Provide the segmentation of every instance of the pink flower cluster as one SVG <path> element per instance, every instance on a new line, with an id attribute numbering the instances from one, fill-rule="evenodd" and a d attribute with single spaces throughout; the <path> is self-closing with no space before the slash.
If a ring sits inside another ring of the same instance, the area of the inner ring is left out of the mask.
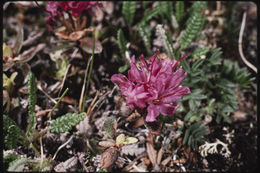
<path id="1" fill-rule="evenodd" d="M 122 95 L 126 97 L 126 103 L 132 110 L 136 107 L 143 109 L 146 108 L 148 103 L 146 121 L 151 122 L 156 121 L 156 117 L 161 114 L 165 116 L 170 116 L 174 114 L 181 104 L 179 104 L 176 106 L 172 104 L 185 95 L 190 94 L 190 89 L 186 86 L 182 86 L 180 85 L 183 80 L 187 75 L 186 71 L 183 75 L 183 69 L 181 68 L 177 69 L 176 72 L 173 72 L 179 61 L 180 61 L 186 57 L 182 57 L 180 60 L 176 61 L 168 57 L 158 58 L 159 51 L 157 51 L 156 54 L 151 57 L 147 60 L 145 60 L 143 54 L 139 58 L 139 62 L 135 64 L 135 56 L 132 57 L 131 62 L 131 68 L 128 72 L 128 78 L 121 74 L 115 74 L 111 77 L 111 81 L 118 85 L 122 93 Z"/>
<path id="2" fill-rule="evenodd" d="M 56 26 L 56 22 L 55 21 L 61 16 L 63 11 L 67 11 L 66 12 L 70 11 L 73 17 L 79 17 L 84 10 L 87 10 L 91 15 L 92 13 L 92 8 L 95 6 L 103 7 L 102 4 L 96 1 L 47 1 L 46 9 L 50 14 L 47 19 L 47 21 L 46 21 L 49 26 L 53 26 L 52 25 Z"/>

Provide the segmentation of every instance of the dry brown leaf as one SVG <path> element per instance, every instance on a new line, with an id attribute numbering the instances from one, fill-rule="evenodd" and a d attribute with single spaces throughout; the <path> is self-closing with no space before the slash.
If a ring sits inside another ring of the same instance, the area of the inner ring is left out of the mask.
<path id="1" fill-rule="evenodd" d="M 93 130 L 93 129 L 89 123 L 89 118 L 90 117 L 86 116 L 83 121 L 82 121 L 75 127 L 78 129 L 79 133 L 84 135 L 86 136 L 90 136 L 92 134 Z"/>
<path id="2" fill-rule="evenodd" d="M 70 97 L 66 96 L 64 97 L 63 97 L 61 101 L 67 103 L 71 105 L 77 105 L 78 104 L 77 100 L 74 99 Z"/>
<path id="3" fill-rule="evenodd" d="M 94 11 L 95 15 L 95 19 L 99 22 L 101 22 L 102 21 L 104 17 L 104 13 L 102 9 L 101 11 L 101 8 L 96 7 Z"/>
<path id="4" fill-rule="evenodd" d="M 114 10 L 114 2 L 110 1 L 103 1 L 102 3 L 104 7 L 107 7 L 103 9 L 105 10 L 105 12 L 109 13 L 107 14 L 112 14 Z"/>
<path id="5" fill-rule="evenodd" d="M 135 112 L 131 114 L 131 115 L 126 118 L 126 121 L 131 122 L 136 121 L 140 116 L 141 118 L 140 112 L 139 114 L 136 110 Z"/>
<path id="6" fill-rule="evenodd" d="M 80 42 L 80 47 L 86 52 L 91 54 L 92 52 L 92 38 L 88 37 L 84 37 L 86 38 L 83 38 L 79 40 Z M 95 40 L 95 46 L 94 53 L 97 54 L 102 52 L 103 48 L 100 41 L 99 40 Z"/>
<path id="7" fill-rule="evenodd" d="M 103 141 L 99 142 L 99 145 L 106 148 L 111 147 L 113 147 L 117 144 L 112 140 L 106 140 L 108 141 Z"/>
<path id="8" fill-rule="evenodd" d="M 169 156 L 161 162 L 161 165 L 165 166 L 170 162 L 171 158 L 171 156 Z"/>
<path id="9" fill-rule="evenodd" d="M 9 59 L 5 61 L 3 58 L 4 61 L 3 66 L 3 71 L 6 71 L 10 69 L 14 64 L 14 60 L 9 58 Z"/>
<path id="10" fill-rule="evenodd" d="M 146 147 L 147 151 L 146 149 L 149 158 L 153 165 L 153 166 L 156 165 L 157 156 L 157 152 L 153 147 L 151 143 L 147 142 L 146 145 Z"/>
<path id="11" fill-rule="evenodd" d="M 141 161 L 145 163 L 147 166 L 150 165 L 151 161 L 146 157 L 142 157 L 144 158 L 141 158 Z"/>
<path id="12" fill-rule="evenodd" d="M 164 153 L 164 150 L 162 146 L 158 152 L 157 159 L 157 164 L 160 165 L 162 157 Z"/>
<path id="13" fill-rule="evenodd" d="M 146 126 L 149 130 L 151 134 L 156 135 L 160 135 L 161 133 L 162 123 L 158 121 L 154 122 L 146 122 L 145 124 Z"/>
<path id="14" fill-rule="evenodd" d="M 79 40 L 84 37 L 87 32 L 89 32 L 93 31 L 93 28 L 85 28 L 84 30 L 80 31 L 71 32 L 61 31 L 56 32 L 55 35 L 63 39 L 72 40 L 70 41 L 75 41 Z"/>
<path id="15" fill-rule="evenodd" d="M 9 95 L 10 94 L 6 91 L 8 90 L 3 90 L 3 100 L 7 102 L 6 108 L 4 112 L 9 112 L 10 108 L 10 103 L 11 103 Z"/>
<path id="16" fill-rule="evenodd" d="M 182 138 L 180 136 L 177 140 L 177 143 L 178 147 L 182 145 Z"/>
<path id="17" fill-rule="evenodd" d="M 115 162 L 116 164 L 119 168 L 123 168 L 123 167 L 125 163 L 125 159 L 121 157 L 118 157 L 117 161 Z"/>
<path id="18" fill-rule="evenodd" d="M 196 162 L 198 161 L 195 153 L 191 151 L 190 147 L 185 147 L 184 149 L 184 153 L 186 158 L 194 163 L 198 163 Z"/>
<path id="19" fill-rule="evenodd" d="M 139 117 L 134 123 L 133 128 L 136 128 L 140 127 L 144 125 L 144 122 L 143 117 Z"/>
<path id="20" fill-rule="evenodd" d="M 147 164 L 146 166 L 145 162 L 143 162 L 139 163 L 137 166 L 136 164 L 136 168 L 140 168 L 138 170 L 141 172 L 147 172 Z"/>
<path id="21" fill-rule="evenodd" d="M 101 169 L 106 169 L 112 166 L 116 161 L 118 157 L 119 153 L 117 148 L 115 147 L 111 147 L 105 151 L 102 155 L 101 162 Z"/>
<path id="22" fill-rule="evenodd" d="M 137 156 L 144 152 L 145 152 L 145 148 L 143 147 L 138 147 L 138 145 L 136 142 L 135 144 L 125 145 L 121 148 L 121 153 L 126 155 Z"/>
<path id="23" fill-rule="evenodd" d="M 68 169 L 69 169 L 77 165 L 78 159 L 76 156 L 74 156 L 64 162 L 62 162 L 56 166 L 55 166 L 54 170 L 57 172 L 66 172 L 67 170 Z"/>
<path id="24" fill-rule="evenodd" d="M 43 50 L 46 46 L 46 44 L 44 43 L 40 43 L 42 44 L 38 44 L 37 46 L 32 47 L 29 49 L 25 51 L 17 57 L 14 58 L 14 60 L 19 62 L 20 63 L 24 63 L 30 61 L 39 51 Z"/>
<path id="25" fill-rule="evenodd" d="M 186 158 L 189 158 L 190 151 L 191 153 L 190 147 L 185 147 L 184 149 L 184 153 Z"/>
<path id="26" fill-rule="evenodd" d="M 193 152 L 191 152 L 190 155 L 189 161 L 190 160 L 194 163 L 196 164 L 198 161 L 196 154 Z"/>
<path id="27" fill-rule="evenodd" d="M 45 109 L 47 110 L 42 110 L 37 112 L 36 115 L 36 117 L 40 117 L 45 115 L 53 109 Z"/>
<path id="28" fill-rule="evenodd" d="M 180 158 L 182 159 L 174 160 L 171 162 L 174 164 L 181 163 L 182 164 L 186 163 L 186 159 L 184 158 Z"/>
<path id="29" fill-rule="evenodd" d="M 247 118 L 247 113 L 240 111 L 238 111 L 234 113 L 231 117 L 232 121 L 234 122 L 241 121 L 245 121 Z"/>
<path id="30" fill-rule="evenodd" d="M 23 46 L 28 46 L 32 44 L 43 35 L 44 31 L 39 31 L 41 32 L 36 32 L 36 34 L 32 35 L 31 33 L 28 37 L 28 39 L 23 42 Z"/>

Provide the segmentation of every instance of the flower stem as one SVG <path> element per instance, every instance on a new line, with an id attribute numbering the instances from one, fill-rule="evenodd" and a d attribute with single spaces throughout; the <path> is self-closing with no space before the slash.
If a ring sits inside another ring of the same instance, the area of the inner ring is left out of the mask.
<path id="1" fill-rule="evenodd" d="M 95 28 L 93 32 L 92 45 L 92 53 L 90 67 L 88 74 L 87 82 L 86 86 L 86 90 L 83 98 L 82 108 L 81 106 L 82 111 L 80 112 L 85 112 L 86 99 L 88 87 L 89 87 L 90 79 L 92 71 L 94 59 L 95 42 L 95 36 L 94 32 L 95 34 Z"/>
<path id="2" fill-rule="evenodd" d="M 50 119 L 53 112 L 57 107 L 59 104 L 61 100 L 65 95 L 68 91 L 70 89 L 67 88 L 63 93 L 61 97 L 60 97 L 58 101 L 55 105 L 51 111 L 50 113 L 49 111 L 48 118 Z"/>

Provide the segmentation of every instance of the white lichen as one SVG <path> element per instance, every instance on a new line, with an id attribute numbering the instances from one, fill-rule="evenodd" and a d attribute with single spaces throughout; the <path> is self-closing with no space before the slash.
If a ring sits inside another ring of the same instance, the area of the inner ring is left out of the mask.
<path id="1" fill-rule="evenodd" d="M 234 130 L 232 130 L 232 131 L 228 133 L 223 135 L 225 137 L 229 144 L 233 143 L 232 142 L 232 138 L 234 137 Z M 223 130 L 228 132 L 228 129 L 224 127 Z"/>
<path id="2" fill-rule="evenodd" d="M 226 144 L 222 142 L 218 139 L 215 140 L 217 141 L 213 143 L 209 143 L 207 142 L 199 147 L 199 151 L 202 157 L 206 157 L 209 154 L 220 154 L 225 157 L 228 158 L 231 154 L 230 150 L 228 148 L 228 144 Z M 223 147 L 219 150 L 221 151 L 218 151 L 217 146 L 217 145 L 221 145 Z"/>

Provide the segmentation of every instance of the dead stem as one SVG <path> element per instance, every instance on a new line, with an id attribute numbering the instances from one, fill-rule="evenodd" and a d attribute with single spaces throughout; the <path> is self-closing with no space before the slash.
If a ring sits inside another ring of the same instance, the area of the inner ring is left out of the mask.
<path id="1" fill-rule="evenodd" d="M 69 141 L 67 141 L 58 148 L 54 155 L 52 159 L 53 161 L 55 159 L 59 151 L 71 141 L 74 136 L 73 134 L 68 140 Z"/>
<path id="2" fill-rule="evenodd" d="M 245 27 L 246 20 L 246 16 L 247 14 L 245 11 L 243 14 L 243 17 L 240 31 L 239 35 L 239 39 L 238 44 L 239 52 L 240 56 L 244 63 L 254 71 L 257 73 L 257 68 L 249 62 L 248 62 L 243 53 L 242 44 L 243 35 Z"/>

